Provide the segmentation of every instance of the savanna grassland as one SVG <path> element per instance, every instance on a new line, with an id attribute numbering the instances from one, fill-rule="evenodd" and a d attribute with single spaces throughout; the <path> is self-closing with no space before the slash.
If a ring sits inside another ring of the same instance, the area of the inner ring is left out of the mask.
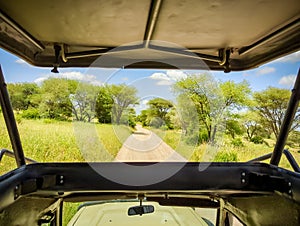
<path id="1" fill-rule="evenodd" d="M 96 152 L 96 146 L 87 139 L 89 135 L 85 130 L 86 126 L 79 127 L 71 122 L 50 120 L 46 119 L 42 120 L 32 120 L 22 119 L 18 121 L 18 127 L 22 144 L 24 150 L 25 156 L 39 162 L 81 162 L 86 160 L 87 154 L 81 152 L 79 147 L 83 143 L 89 143 L 90 153 Z M 93 160 L 105 161 L 109 161 L 114 158 L 121 147 L 124 140 L 131 134 L 131 130 L 124 126 L 115 127 L 107 124 L 93 124 L 86 124 L 93 128 L 94 131 L 93 136 L 97 138 L 96 142 L 98 146 L 100 145 L 103 150 L 99 151 L 105 153 L 112 158 L 110 159 L 101 158 Z M 0 148 L 12 149 L 4 121 L 2 116 L 0 119 Z M 1 163 L 0 168 L 1 174 L 16 167 L 14 160 L 8 157 L 4 157 Z M 79 134 L 84 132 L 84 134 Z"/>
<path id="2" fill-rule="evenodd" d="M 224 135 L 221 141 L 219 146 L 213 153 L 209 152 L 207 144 L 205 143 L 198 145 L 187 145 L 184 141 L 184 137 L 180 131 L 172 130 L 162 130 L 151 128 L 149 128 L 159 136 L 169 145 L 180 154 L 184 157 L 190 161 L 195 162 L 207 161 L 226 162 L 232 161 L 235 162 L 245 162 L 250 160 L 272 152 L 274 148 L 275 142 L 275 138 L 265 139 L 265 142 L 262 144 L 256 144 L 252 142 L 249 142 L 246 138 L 240 137 L 241 143 L 235 144 L 229 136 Z M 300 148 L 285 146 L 293 155 L 297 162 L 300 163 Z M 281 167 L 292 170 L 292 168 L 283 155 L 280 164 Z M 267 160 L 263 162 L 268 162 L 271 160 Z"/>
<path id="3" fill-rule="evenodd" d="M 117 154 L 123 143 L 132 132 L 132 129 L 123 125 L 118 126 L 114 126 L 110 124 L 76 123 L 65 121 L 60 121 L 45 119 L 34 120 L 22 119 L 18 119 L 18 127 L 25 155 L 30 158 L 40 162 L 71 162 L 94 161 L 112 161 Z M 184 142 L 184 137 L 179 130 L 165 130 L 149 128 L 158 135 L 170 146 L 189 161 L 246 161 L 271 152 L 275 143 L 274 139 L 268 139 L 264 144 L 254 144 L 241 137 L 242 143 L 237 144 L 233 144 L 230 138 L 225 136 L 217 152 L 210 154 L 205 143 L 196 146 L 188 145 Z M 0 117 L 0 148 L 12 149 L 7 132 L 3 117 Z M 75 214 L 80 203 L 64 203 L 64 210 L 63 225 L 66 225 L 71 218 Z M 2 174 L 17 167 L 13 158 L 4 157 L 0 164 L 0 173 Z M 300 157 L 299 149 L 295 148 L 289 148 L 299 163 Z M 281 166 L 285 168 L 292 169 L 284 158 L 281 162 Z"/>
<path id="4" fill-rule="evenodd" d="M 83 126 L 71 122 L 50 120 L 49 119 L 33 120 L 22 119 L 17 121 L 25 156 L 39 162 L 72 162 L 95 161 L 112 161 L 117 154 L 126 138 L 132 133 L 132 130 L 125 126 L 114 126 L 110 124 L 100 124 L 84 123 Z M 241 137 L 242 143 L 237 144 L 233 144 L 230 138 L 225 136 L 216 153 L 208 156 L 206 144 L 194 145 L 187 145 L 184 141 L 184 137 L 179 130 L 163 130 L 151 128 L 151 130 L 157 134 L 169 145 L 181 155 L 190 161 L 247 161 L 259 156 L 272 152 L 275 143 L 275 139 L 265 139 L 266 142 L 262 144 L 255 144 L 246 140 Z M 0 148 L 12 149 L 3 118 L 0 116 Z M 14 160 L 5 156 L 0 164 L 0 173 L 2 174 L 16 167 Z M 300 148 L 288 147 L 298 162 L 300 162 Z M 282 167 L 291 169 L 283 156 L 281 164 Z M 89 150 L 88 153 L 83 150 Z"/>

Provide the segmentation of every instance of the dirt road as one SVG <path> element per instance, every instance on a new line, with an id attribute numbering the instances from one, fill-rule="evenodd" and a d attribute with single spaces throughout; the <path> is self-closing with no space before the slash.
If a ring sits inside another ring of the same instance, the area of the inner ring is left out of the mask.
<path id="1" fill-rule="evenodd" d="M 130 136 L 129 136 L 116 156 L 115 161 L 126 162 L 138 162 L 136 161 L 151 162 L 173 161 L 182 162 L 182 161 L 186 162 L 187 160 L 175 151 L 169 146 L 160 138 L 154 133 L 149 130 L 145 129 L 140 125 L 136 125 L 136 131 Z"/>

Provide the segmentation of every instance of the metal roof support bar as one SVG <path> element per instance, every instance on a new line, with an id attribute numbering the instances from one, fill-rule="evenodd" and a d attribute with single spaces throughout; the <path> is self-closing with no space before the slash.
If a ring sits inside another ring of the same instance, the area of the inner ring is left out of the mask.
<path id="1" fill-rule="evenodd" d="M 161 7 L 162 0 L 155 0 L 151 2 L 151 7 L 148 19 L 146 28 L 144 37 L 145 43 L 145 48 L 148 48 L 153 34 L 154 32 L 155 26 L 158 18 L 159 12 L 159 11 Z"/>
<path id="2" fill-rule="evenodd" d="M 14 29 L 20 34 L 27 39 L 27 40 L 41 51 L 43 51 L 45 48 L 42 44 L 33 37 L 25 30 L 19 25 L 14 21 L 2 12 L 0 10 L 0 18 L 1 18 Z"/>
<path id="3" fill-rule="evenodd" d="M 271 159 L 270 164 L 274 165 L 278 165 L 280 161 L 284 147 L 286 141 L 288 136 L 289 131 L 292 125 L 293 119 L 294 121 L 295 114 L 298 108 L 300 97 L 300 68 L 299 68 L 297 77 L 294 86 L 293 90 L 292 88 L 292 93 L 290 98 L 288 107 L 286 111 L 282 125 L 280 129 L 280 132 L 277 139 Z"/>
<path id="4" fill-rule="evenodd" d="M 175 56 L 189 57 L 190 58 L 201 59 L 219 63 L 222 62 L 223 59 L 221 57 L 210 55 L 198 53 L 186 51 L 185 49 L 180 49 L 168 47 L 154 45 L 150 45 L 149 48 L 150 49 L 164 52 L 172 54 Z"/>
<path id="5" fill-rule="evenodd" d="M 300 172 L 300 168 L 297 162 L 293 156 L 289 151 L 285 149 L 284 151 L 283 149 L 283 153 L 295 172 Z M 273 153 L 269 153 L 269 154 L 264 155 L 256 158 L 249 161 L 248 162 L 248 163 L 257 162 L 263 161 L 268 159 L 271 158 L 272 154 Z"/>
<path id="6" fill-rule="evenodd" d="M 145 47 L 142 45 L 135 45 L 133 46 L 128 46 L 112 47 L 101 49 L 90 50 L 88 51 L 74 52 L 68 53 L 64 52 L 62 54 L 62 58 L 64 62 L 68 61 L 70 59 L 82 58 L 87 57 L 93 57 L 100 56 L 106 54 L 120 53 L 121 52 L 135 50 L 142 49 Z M 167 47 L 152 45 L 150 43 L 149 48 L 150 49 L 165 52 L 172 54 L 175 56 L 179 56 L 206 60 L 220 63 L 224 59 L 221 57 L 199 53 L 195 53 L 179 49 Z M 62 49 L 62 51 L 65 51 L 65 49 Z"/>
<path id="7" fill-rule="evenodd" d="M 0 66 L 0 102 L 7 129 L 9 134 L 10 139 L 14 153 L 16 162 L 18 167 L 19 167 L 26 164 L 23 149 L 22 147 L 20 138 L 15 119 L 9 96 L 4 78 L 1 67 L 1 64 Z"/>
<path id="8" fill-rule="evenodd" d="M 77 52 L 65 53 L 67 52 L 62 53 L 63 59 L 64 57 L 63 61 L 65 62 L 65 60 L 80 58 L 89 57 L 94 57 L 106 54 L 110 54 L 117 53 L 121 52 L 134 50 L 143 48 L 143 46 L 142 44 L 138 44 L 138 45 L 129 46 L 111 47 L 104 48 L 92 50 Z M 65 51 L 65 47 L 64 46 L 63 51 Z"/>
<path id="9" fill-rule="evenodd" d="M 248 46 L 244 47 L 243 47 L 239 50 L 239 54 L 242 55 L 247 53 L 273 39 L 274 39 L 287 32 L 300 25 L 300 19 L 298 19 L 281 28 L 266 36 L 252 44 Z"/>

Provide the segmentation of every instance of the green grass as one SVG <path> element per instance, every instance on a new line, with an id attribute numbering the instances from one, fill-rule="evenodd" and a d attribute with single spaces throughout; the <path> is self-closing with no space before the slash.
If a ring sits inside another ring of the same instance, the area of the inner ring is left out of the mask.
<path id="1" fill-rule="evenodd" d="M 42 120 L 26 120 L 22 119 L 18 126 L 19 131 L 22 144 L 24 150 L 25 156 L 40 162 L 71 162 L 94 161 L 109 161 L 113 160 L 123 143 L 132 132 L 132 130 L 125 126 L 115 126 L 104 124 L 94 124 L 82 123 L 79 128 L 77 123 L 56 121 Z M 12 149 L 6 128 L 2 116 L 0 119 L 0 148 Z M 16 167 L 16 165 L 13 160 L 5 156 L 0 164 L 0 173 L 2 174 Z M 97 156 L 97 158 L 91 158 L 91 156 Z"/>
<path id="2" fill-rule="evenodd" d="M 190 161 L 197 162 L 204 161 L 202 162 L 209 161 L 224 162 L 228 161 L 245 162 L 255 158 L 272 152 L 276 143 L 274 139 L 265 139 L 266 143 L 262 144 L 255 144 L 246 140 L 241 137 L 240 138 L 242 141 L 243 145 L 239 146 L 234 145 L 231 138 L 224 136 L 223 140 L 217 149 L 213 148 L 213 149 L 206 144 L 202 144 L 198 146 L 192 146 L 188 145 L 183 142 L 184 138 L 180 132 L 175 130 L 166 130 L 168 131 L 151 128 L 147 128 L 155 132 L 159 136 L 171 147 L 184 157 Z M 292 153 L 299 165 L 300 163 L 300 148 L 290 148 L 289 146 L 289 151 Z M 286 159 L 284 155 L 283 155 L 279 166 L 287 169 L 292 170 L 292 168 Z M 263 162 L 269 163 L 270 159 Z"/>

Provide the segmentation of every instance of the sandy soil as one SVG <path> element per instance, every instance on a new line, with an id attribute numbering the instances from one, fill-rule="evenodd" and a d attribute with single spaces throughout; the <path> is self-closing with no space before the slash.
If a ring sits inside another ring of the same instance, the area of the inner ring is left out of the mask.
<path id="1" fill-rule="evenodd" d="M 145 129 L 140 125 L 136 125 L 136 131 L 130 136 L 129 136 L 116 156 L 115 161 L 126 162 L 135 162 L 139 161 L 148 162 L 154 162 L 171 161 L 182 162 L 182 161 L 186 162 L 187 160 L 175 151 L 169 146 L 160 138 L 154 133 L 149 130 Z"/>

